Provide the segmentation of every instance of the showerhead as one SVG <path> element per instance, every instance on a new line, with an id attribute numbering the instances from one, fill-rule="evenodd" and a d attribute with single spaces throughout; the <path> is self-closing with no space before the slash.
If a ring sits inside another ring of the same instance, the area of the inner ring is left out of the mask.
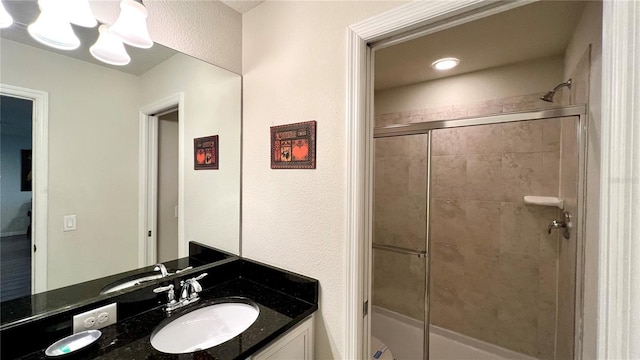
<path id="1" fill-rule="evenodd" d="M 548 102 L 552 102 L 556 92 L 561 88 L 566 86 L 570 89 L 571 89 L 572 79 L 569 79 L 567 82 L 559 84 L 552 90 L 548 92 L 540 98 L 542 100 Z"/>

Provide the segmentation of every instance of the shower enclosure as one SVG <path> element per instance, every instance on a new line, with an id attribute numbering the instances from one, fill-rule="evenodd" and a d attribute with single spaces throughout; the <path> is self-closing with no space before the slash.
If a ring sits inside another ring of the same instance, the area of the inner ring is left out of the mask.
<path id="1" fill-rule="evenodd" d="M 459 358 L 508 359 L 573 359 L 579 346 L 580 312 L 582 301 L 582 244 L 586 121 L 584 105 L 462 119 L 376 127 L 375 133 L 372 323 L 372 334 L 384 342 L 397 360 L 425 358 L 433 360 Z"/>

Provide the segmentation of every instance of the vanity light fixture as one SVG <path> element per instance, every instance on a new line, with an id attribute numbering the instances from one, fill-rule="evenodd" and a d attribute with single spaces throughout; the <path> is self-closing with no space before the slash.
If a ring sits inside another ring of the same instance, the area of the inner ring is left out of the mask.
<path id="1" fill-rule="evenodd" d="M 111 65 L 122 66 L 126 65 L 132 60 L 126 51 L 123 43 L 119 37 L 110 32 L 108 27 L 105 25 L 100 25 L 99 30 L 100 36 L 94 45 L 90 47 L 90 52 L 94 58 Z"/>
<path id="2" fill-rule="evenodd" d="M 65 5 L 67 8 L 69 20 L 71 24 L 73 24 L 84 27 L 91 28 L 95 27 L 97 25 L 97 21 L 89 5 L 89 0 L 65 0 Z"/>
<path id="3" fill-rule="evenodd" d="M 62 6 L 55 0 L 38 0 L 38 4 L 41 12 L 39 16 L 35 22 L 28 26 L 28 32 L 37 41 L 48 46 L 63 50 L 72 50 L 80 47 L 80 41 L 73 31 L 68 18 L 68 14 L 65 13 L 66 7 Z"/>
<path id="4" fill-rule="evenodd" d="M 457 66 L 460 62 L 460 60 L 456 58 L 452 57 L 447 57 L 449 58 L 444 58 L 434 61 L 431 65 L 435 70 L 442 71 L 449 70 Z"/>
<path id="5" fill-rule="evenodd" d="M 2 3 L 2 0 L 0 0 L 0 29 L 10 27 L 13 23 L 13 19 L 9 13 L 7 12 Z"/>
<path id="6" fill-rule="evenodd" d="M 133 0 L 122 0 L 120 4 L 121 12 L 114 24 L 110 27 L 109 31 L 119 37 L 125 44 L 141 48 L 152 48 L 153 42 L 149 34 L 146 22 L 148 14 L 144 5 L 140 2 Z"/>

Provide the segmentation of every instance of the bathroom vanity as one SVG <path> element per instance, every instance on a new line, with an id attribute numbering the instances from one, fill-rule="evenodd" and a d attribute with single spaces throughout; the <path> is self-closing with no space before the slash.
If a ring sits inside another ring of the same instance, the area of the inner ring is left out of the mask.
<path id="1" fill-rule="evenodd" d="M 230 256 L 223 259 L 125 290 L 117 292 L 113 295 L 100 297 L 96 301 L 69 309 L 56 309 L 17 321 L 3 323 L 0 332 L 2 347 L 2 359 L 47 359 L 44 351 L 49 345 L 73 333 L 72 316 L 112 303 L 117 303 L 117 323 L 100 329 L 102 336 L 93 344 L 73 355 L 74 359 L 248 359 L 311 359 L 313 352 L 313 314 L 318 308 L 318 281 L 307 277 L 236 256 Z M 259 311 L 257 318 L 247 329 L 231 339 L 213 347 L 181 354 L 169 354 L 156 350 L 151 343 L 151 336 L 166 324 L 190 312 L 215 304 L 238 301 L 253 304 Z M 172 284 L 179 290 L 181 281 L 192 279 L 200 276 L 201 289 L 198 301 L 170 312 L 166 311 L 167 293 L 154 293 L 154 289 Z M 214 250 L 192 243 L 192 252 Z M 13 348 L 7 344 L 22 344 Z"/>

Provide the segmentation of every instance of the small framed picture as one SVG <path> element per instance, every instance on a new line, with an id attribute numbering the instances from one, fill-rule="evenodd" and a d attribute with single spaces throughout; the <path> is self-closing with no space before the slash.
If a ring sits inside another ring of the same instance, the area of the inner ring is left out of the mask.
<path id="1" fill-rule="evenodd" d="M 316 169 L 316 121 L 298 123 L 271 127 L 271 169 Z"/>
<path id="2" fill-rule="evenodd" d="M 203 137 L 194 139 L 194 170 L 215 169 L 219 169 L 218 135 Z"/>

